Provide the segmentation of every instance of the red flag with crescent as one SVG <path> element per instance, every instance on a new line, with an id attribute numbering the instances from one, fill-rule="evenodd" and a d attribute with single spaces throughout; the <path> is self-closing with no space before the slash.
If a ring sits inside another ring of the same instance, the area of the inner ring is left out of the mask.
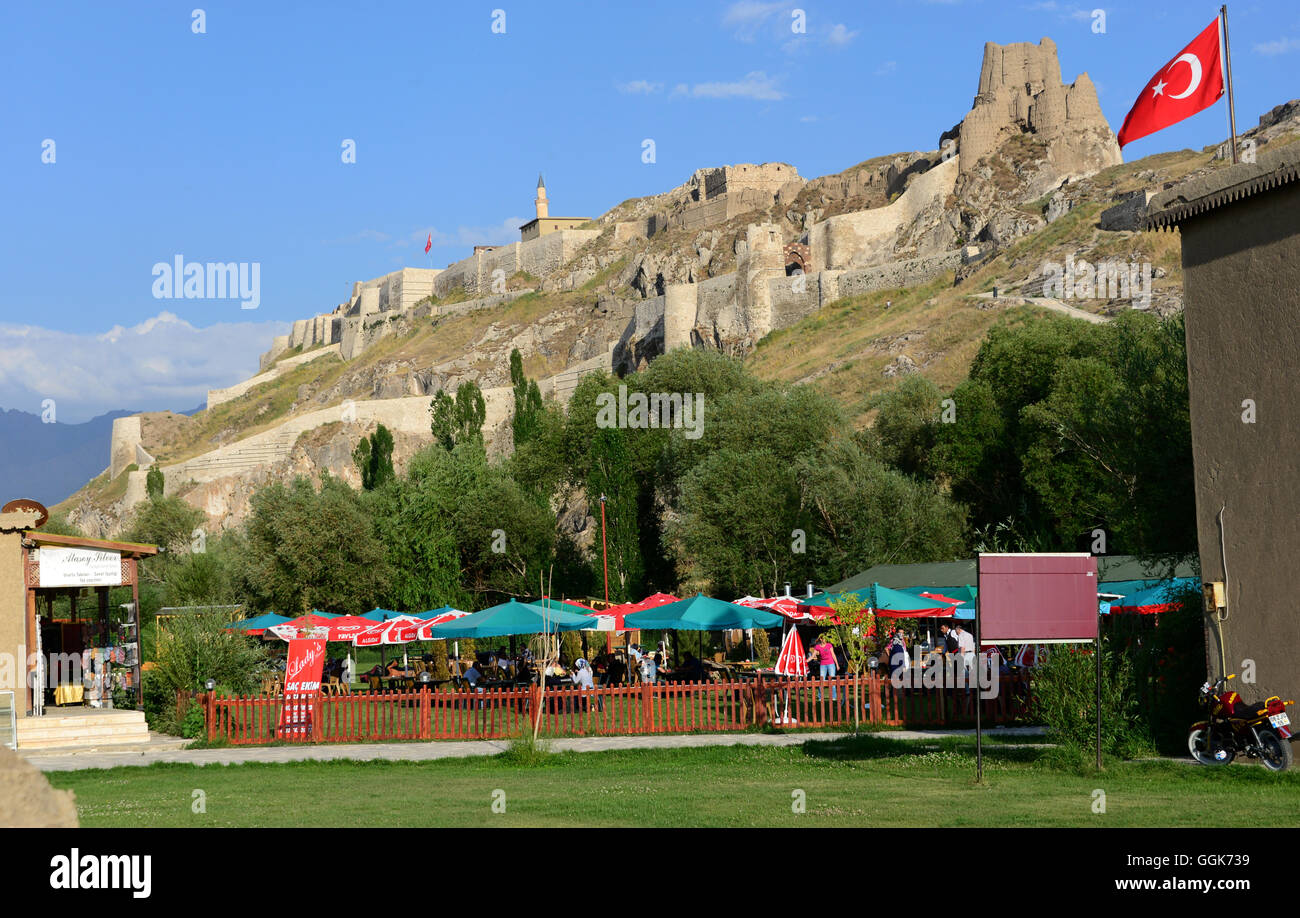
<path id="1" fill-rule="evenodd" d="M 1135 140 L 1170 126 L 1195 114 L 1214 104 L 1224 93 L 1224 78 L 1221 63 L 1219 23 L 1217 19 L 1152 77 L 1128 114 L 1117 136 L 1120 147 Z"/>

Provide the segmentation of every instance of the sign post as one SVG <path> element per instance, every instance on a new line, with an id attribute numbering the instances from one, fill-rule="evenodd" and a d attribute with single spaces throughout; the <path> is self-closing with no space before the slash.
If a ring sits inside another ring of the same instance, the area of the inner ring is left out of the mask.
<path id="1" fill-rule="evenodd" d="M 976 645 L 1004 643 L 1093 643 L 1097 661 L 1096 701 L 1097 705 L 1097 763 L 1101 763 L 1101 674 L 1097 593 L 1097 564 L 1095 556 L 1087 553 L 982 554 L 978 558 L 978 588 L 976 604 Z M 977 754 L 977 776 L 982 779 L 982 724 L 977 700 L 976 722 Z"/>

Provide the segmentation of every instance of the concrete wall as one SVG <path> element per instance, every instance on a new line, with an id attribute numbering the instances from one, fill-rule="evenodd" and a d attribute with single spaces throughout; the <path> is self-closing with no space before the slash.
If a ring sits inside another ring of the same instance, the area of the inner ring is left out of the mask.
<path id="1" fill-rule="evenodd" d="M 1300 387 L 1291 368 L 1300 343 L 1296 318 L 1300 313 L 1300 182 L 1292 182 L 1184 220 L 1181 225 L 1185 315 L 1196 492 L 1196 516 L 1203 580 L 1225 580 L 1216 515 L 1224 507 L 1229 619 L 1224 626 L 1228 672 L 1241 673 L 1244 659 L 1255 661 L 1257 685 L 1237 688 L 1250 701 L 1278 693 L 1284 698 L 1300 698 L 1300 666 L 1296 662 L 1300 623 L 1287 591 L 1278 589 L 1279 574 L 1291 569 L 1300 553 L 1300 502 L 1297 498 L 1300 462 L 1296 431 L 1300 430 Z M 1219 675 L 1218 637 L 1211 627 L 1207 632 L 1211 676 Z M 1254 400 L 1256 423 L 1243 423 L 1243 400 Z"/>
<path id="2" fill-rule="evenodd" d="M 21 531 L 0 531 L 0 654 L 7 654 L 13 662 L 12 678 L 0 683 L 0 691 L 13 691 L 15 707 L 19 718 L 25 716 L 28 707 L 26 689 L 26 663 L 28 654 L 35 652 L 35 647 L 27 647 L 26 624 L 26 595 L 25 570 L 22 562 Z"/>

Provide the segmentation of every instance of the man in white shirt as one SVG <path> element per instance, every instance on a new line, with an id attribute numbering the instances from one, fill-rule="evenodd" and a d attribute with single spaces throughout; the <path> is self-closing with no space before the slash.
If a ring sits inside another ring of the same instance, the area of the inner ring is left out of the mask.
<path id="1" fill-rule="evenodd" d="M 961 623 L 957 621 L 954 631 L 958 644 L 958 651 L 961 664 L 964 670 L 968 688 L 974 672 L 975 652 L 974 636 L 969 632 L 965 631 Z"/>

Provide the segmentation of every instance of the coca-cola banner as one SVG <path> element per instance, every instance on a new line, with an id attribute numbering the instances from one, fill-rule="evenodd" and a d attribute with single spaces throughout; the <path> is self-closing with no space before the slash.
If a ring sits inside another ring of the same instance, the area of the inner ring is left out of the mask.
<path id="1" fill-rule="evenodd" d="M 277 736 L 282 739 L 305 739 L 311 736 L 313 703 L 319 695 L 325 655 L 325 639 L 291 639 L 288 644 L 283 701 L 277 727 Z"/>

